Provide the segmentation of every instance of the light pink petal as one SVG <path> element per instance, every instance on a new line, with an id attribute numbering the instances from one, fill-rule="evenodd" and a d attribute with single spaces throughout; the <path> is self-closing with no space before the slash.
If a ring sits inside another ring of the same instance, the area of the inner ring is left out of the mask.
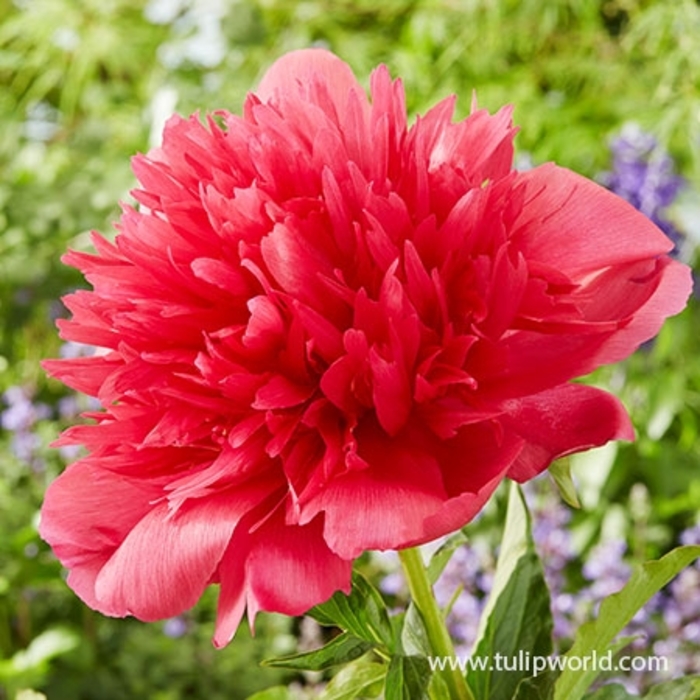
<path id="1" fill-rule="evenodd" d="M 159 490 L 143 482 L 125 478 L 113 472 L 96 468 L 84 461 L 74 463 L 49 486 L 42 509 L 39 530 L 41 537 L 50 544 L 61 563 L 70 570 L 69 584 L 87 604 L 108 615 L 120 615 L 119 611 L 98 601 L 94 592 L 95 579 L 102 566 L 126 537 L 133 526 L 151 510 L 151 501 L 159 495 Z"/>
<path id="2" fill-rule="evenodd" d="M 518 481 L 525 481 L 535 476 L 549 466 L 552 461 L 567 455 L 602 445 L 611 440 L 619 439 L 630 440 L 634 439 L 634 431 L 626 411 L 619 400 L 610 394 L 590 386 L 575 384 L 567 384 L 530 397 L 505 403 L 508 415 L 501 419 L 505 427 L 522 437 L 528 444 L 508 472 L 508 476 Z"/>
<path id="3" fill-rule="evenodd" d="M 170 512 L 166 501 L 156 505 L 131 531 L 100 573 L 96 582 L 96 597 L 119 615 L 131 614 L 147 622 L 176 615 L 194 606 L 219 564 L 240 518 L 258 505 L 263 498 L 269 494 L 269 487 L 261 484 L 237 488 L 234 493 L 189 500 L 175 513 Z"/>
<path id="4" fill-rule="evenodd" d="M 347 111 L 350 93 L 354 91 L 365 95 L 349 66 L 339 58 L 330 52 L 322 49 L 303 49 L 290 52 L 278 59 L 266 72 L 256 92 L 261 101 L 277 103 L 288 97 L 297 97 L 307 101 L 317 101 L 318 88 L 322 86 L 326 90 L 338 117 L 343 117 Z"/>
<path id="5" fill-rule="evenodd" d="M 221 561 L 216 577 L 221 582 L 217 610 L 216 624 L 213 643 L 216 648 L 223 648 L 231 641 L 236 632 L 245 612 L 246 604 L 246 592 L 247 584 L 245 572 L 245 564 L 250 548 L 250 537 L 242 526 L 235 532 Z"/>

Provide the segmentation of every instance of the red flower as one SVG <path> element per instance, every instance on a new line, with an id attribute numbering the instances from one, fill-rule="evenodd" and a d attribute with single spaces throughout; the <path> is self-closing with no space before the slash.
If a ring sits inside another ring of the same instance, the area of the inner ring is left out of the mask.
<path id="1" fill-rule="evenodd" d="M 619 198 L 570 171 L 549 164 L 524 173 L 512 171 L 512 110 L 475 111 L 461 123 L 451 123 L 455 98 L 447 98 L 408 128 L 402 86 L 381 66 L 371 76 L 371 103 L 346 65 L 327 51 L 309 50 L 288 54 L 271 68 L 239 117 L 222 111 L 206 120 L 171 118 L 161 148 L 134 159 L 140 209 L 125 207 L 115 244 L 95 235 L 96 256 L 70 251 L 64 260 L 83 271 L 94 291 L 79 291 L 65 298 L 73 319 L 61 323 L 62 337 L 106 349 L 95 357 L 45 362 L 49 373 L 103 403 L 94 423 L 68 429 L 57 444 L 84 444 L 89 452 L 50 486 L 42 514 L 41 533 L 70 572 L 68 582 L 87 604 L 107 614 L 152 620 L 174 616 L 193 605 L 209 583 L 221 584 L 215 644 L 229 642 L 246 608 L 251 621 L 259 609 L 297 615 L 349 585 L 352 559 L 367 549 L 405 548 L 450 532 L 472 519 L 503 477 L 524 481 L 545 469 L 552 459 L 617 438 L 632 439 L 632 427 L 617 398 L 569 380 L 627 356 L 683 307 L 690 290 L 690 270 L 665 256 L 672 244 L 648 220 Z"/>

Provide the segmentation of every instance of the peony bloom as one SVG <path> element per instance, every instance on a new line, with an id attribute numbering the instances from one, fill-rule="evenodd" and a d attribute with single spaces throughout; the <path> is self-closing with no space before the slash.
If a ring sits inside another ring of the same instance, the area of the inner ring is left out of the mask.
<path id="1" fill-rule="evenodd" d="M 246 101 L 242 118 L 222 111 L 206 120 L 171 118 L 161 147 L 134 159 L 139 210 L 125 206 L 115 243 L 94 235 L 95 255 L 70 251 L 64 261 L 82 271 L 93 288 L 65 298 L 73 318 L 60 322 L 62 338 L 103 348 L 95 357 L 46 361 L 48 373 L 102 402 L 93 423 L 67 429 L 57 445 L 84 444 L 88 455 L 71 465 L 47 490 L 40 531 L 69 572 L 68 583 L 88 605 L 106 614 L 152 620 L 174 617 L 192 606 L 210 583 L 221 585 L 214 644 L 227 644 L 246 610 L 251 623 L 259 609 L 297 615 L 339 590 L 349 591 L 352 560 L 366 549 L 397 549 L 425 542 L 468 523 L 505 476 L 522 482 L 540 473 L 557 457 L 633 434 L 629 419 L 617 398 L 570 380 L 629 355 L 683 307 L 690 290 L 690 270 L 665 256 L 673 245 L 646 217 L 603 188 L 552 163 L 523 173 L 512 170 L 514 128 L 509 107 L 493 115 L 478 109 L 462 122 L 452 123 L 454 98 L 447 98 L 408 127 L 402 86 L 381 66 L 371 77 L 371 101 L 344 62 L 323 50 L 304 50 L 281 57 Z"/>

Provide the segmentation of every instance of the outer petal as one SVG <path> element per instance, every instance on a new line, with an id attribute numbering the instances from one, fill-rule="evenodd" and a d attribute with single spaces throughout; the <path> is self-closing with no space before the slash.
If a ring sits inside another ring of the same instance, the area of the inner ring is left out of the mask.
<path id="1" fill-rule="evenodd" d="M 652 258 L 670 251 L 673 245 L 665 235 L 646 217 L 629 204 L 599 185 L 564 168 L 548 164 L 520 174 L 520 181 L 526 188 L 526 202 L 516 222 L 518 243 L 526 258 L 540 261 L 569 274 L 573 271 L 586 272 L 636 260 Z"/>
<path id="2" fill-rule="evenodd" d="M 667 317 L 680 313 L 685 306 L 693 288 L 692 272 L 689 267 L 667 257 L 663 257 L 654 261 L 656 268 L 652 274 L 658 278 L 652 294 L 631 316 L 630 320 L 606 342 L 600 354 L 596 356 L 596 366 L 612 363 L 625 358 L 633 352 L 644 342 L 654 337 L 660 330 Z M 646 285 L 653 286 L 653 279 L 639 277 L 632 281 L 641 286 Z"/>
<path id="3" fill-rule="evenodd" d="M 523 449 L 524 440 L 510 430 L 504 432 L 497 421 L 486 421 L 482 423 L 462 427 L 455 438 L 443 442 L 436 450 L 450 499 L 445 501 L 439 510 L 425 521 L 420 539 L 402 545 L 406 546 L 426 542 L 462 527 L 476 516 L 490 496 L 506 475 L 509 468 Z"/>
<path id="4" fill-rule="evenodd" d="M 506 405 L 508 413 L 502 420 L 504 425 L 527 441 L 527 445 L 508 472 L 508 476 L 520 482 L 528 480 L 547 468 L 552 461 L 569 454 L 602 445 L 613 439 L 633 440 L 634 436 L 633 428 L 625 409 L 617 398 L 596 388 L 577 384 L 567 384 L 523 399 L 510 401 Z"/>
<path id="5" fill-rule="evenodd" d="M 70 570 L 68 582 L 82 600 L 92 607 L 110 615 L 120 615 L 117 610 L 97 600 L 95 593 L 95 580 L 102 567 L 129 532 L 151 509 L 151 501 L 159 496 L 159 490 L 141 481 L 130 480 L 109 471 L 98 469 L 85 462 L 75 462 L 49 486 L 42 509 L 39 530 L 41 537 L 50 544 L 61 563 Z"/>
<path id="6" fill-rule="evenodd" d="M 580 305 L 590 322 L 585 320 L 571 332 L 547 333 L 520 329 L 499 342 L 497 346 L 480 345 L 472 354 L 473 372 L 479 377 L 481 396 L 507 396 L 535 394 L 576 377 L 583 376 L 603 365 L 619 361 L 629 356 L 643 343 L 656 335 L 666 319 L 682 310 L 692 289 L 692 271 L 686 266 L 664 256 L 654 259 L 634 262 L 607 269 L 582 288 L 581 295 L 590 299 Z M 618 326 L 611 329 L 608 325 L 597 321 L 615 321 Z"/>
<path id="7" fill-rule="evenodd" d="M 391 549 L 413 540 L 423 532 L 423 521 L 438 510 L 447 498 L 437 460 L 424 445 L 420 447 L 411 437 L 411 431 L 417 427 L 409 425 L 395 438 L 390 438 L 377 426 L 371 425 L 355 432 L 359 456 L 370 465 L 367 469 L 351 472 L 333 479 L 322 492 L 301 507 L 301 522 L 309 522 L 320 512 L 325 512 L 324 539 L 332 550 L 344 558 L 351 559 L 368 549 Z"/>
<path id="8" fill-rule="evenodd" d="M 337 114 L 340 118 L 346 113 L 350 92 L 356 91 L 364 96 L 363 91 L 349 66 L 331 52 L 321 49 L 303 49 L 286 53 L 274 63 L 265 74 L 256 92 L 257 96 L 264 102 L 279 102 L 281 98 L 294 94 L 303 100 L 314 101 L 313 87 L 320 84 L 325 85 Z M 366 105 L 366 95 L 364 101 Z"/>
<path id="9" fill-rule="evenodd" d="M 176 615 L 191 607 L 198 600 L 220 562 L 240 518 L 257 505 L 270 491 L 264 484 L 236 489 L 236 493 L 190 500 L 176 513 L 170 512 L 167 503 L 163 502 L 153 508 L 132 530 L 98 575 L 95 588 L 97 598 L 118 615 L 131 614 L 145 621 L 151 621 Z"/>
<path id="10" fill-rule="evenodd" d="M 221 592 L 214 643 L 219 648 L 230 641 L 240 621 L 246 602 L 251 626 L 258 611 L 263 610 L 290 615 L 300 615 L 315 605 L 325 601 L 339 589 L 349 594 L 352 566 L 352 561 L 342 559 L 329 549 L 323 538 L 323 522 L 320 516 L 306 526 L 284 525 L 283 510 L 279 511 L 251 533 L 244 527 L 239 528 L 227 551 L 220 568 Z"/>

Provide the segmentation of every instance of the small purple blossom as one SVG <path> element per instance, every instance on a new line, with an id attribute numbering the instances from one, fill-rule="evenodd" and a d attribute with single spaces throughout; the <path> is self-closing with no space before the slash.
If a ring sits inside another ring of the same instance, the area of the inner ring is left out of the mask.
<path id="1" fill-rule="evenodd" d="M 40 437 L 34 432 L 34 426 L 40 421 L 50 418 L 52 414 L 51 408 L 45 403 L 33 401 L 33 391 L 27 388 L 18 386 L 11 386 L 2 395 L 2 400 L 6 407 L 0 414 L 0 427 L 11 433 L 10 448 L 17 459 L 28 464 L 36 471 L 41 471 L 44 467 L 43 459 L 38 455 L 41 445 Z"/>
<path id="2" fill-rule="evenodd" d="M 645 132 L 636 124 L 627 124 L 612 142 L 613 165 L 612 170 L 601 175 L 600 180 L 604 185 L 627 201 L 653 221 L 677 244 L 682 236 L 666 215 L 666 210 L 674 201 L 685 184 L 685 180 L 675 173 L 674 161 L 652 135 Z"/>
<path id="3" fill-rule="evenodd" d="M 185 635 L 188 630 L 188 625 L 185 619 L 181 616 L 170 618 L 164 621 L 163 626 L 163 631 L 166 636 L 173 638 L 179 638 Z"/>
<path id="4" fill-rule="evenodd" d="M 5 391 L 2 396 L 7 409 L 0 413 L 0 423 L 5 430 L 12 431 L 22 431 L 31 428 L 36 422 L 49 418 L 52 414 L 49 406 L 43 403 L 32 403 L 32 392 L 22 387 L 12 386 Z"/>

